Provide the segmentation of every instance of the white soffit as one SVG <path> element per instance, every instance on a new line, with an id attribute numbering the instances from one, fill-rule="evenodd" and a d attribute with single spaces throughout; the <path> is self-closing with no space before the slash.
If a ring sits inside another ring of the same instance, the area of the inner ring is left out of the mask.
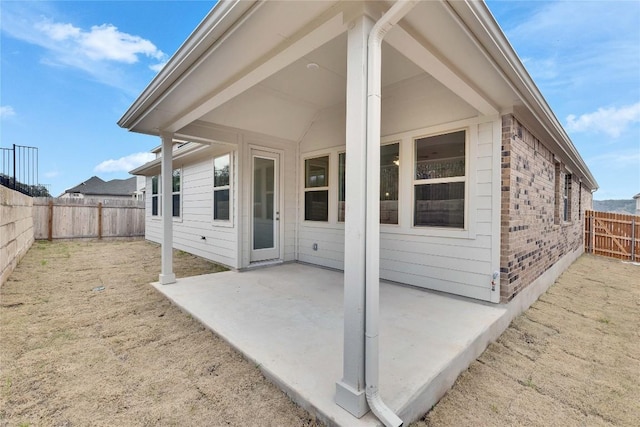
<path id="1" fill-rule="evenodd" d="M 191 102 L 190 106 L 178 106 L 174 110 L 177 116 L 165 127 L 170 131 L 175 131 L 204 115 L 276 73 L 294 61 L 302 57 L 345 31 L 346 25 L 338 11 L 327 10 L 328 17 L 315 9 L 305 10 L 305 15 L 312 16 L 321 15 L 311 23 L 301 24 L 297 14 L 297 2 L 276 2 L 275 11 L 266 6 L 261 9 L 269 10 L 266 16 L 255 17 L 271 22 L 284 22 L 275 34 L 272 28 L 247 25 L 250 31 L 239 32 L 234 42 L 228 41 L 223 53 L 217 53 L 215 59 L 192 74 L 197 74 L 191 82 L 191 92 L 180 91 Z M 205 89 L 197 83 L 210 82 L 214 80 L 219 83 L 206 85 L 209 89 Z M 238 52 L 239 47 L 249 47 L 252 52 Z M 292 29 L 290 24 L 284 24 L 290 19 L 298 25 Z M 270 40 L 269 49 L 261 43 L 263 39 Z M 317 3 L 327 8 L 325 2 L 310 2 L 313 6 Z M 293 6 L 288 8 L 281 7 L 286 4 Z M 269 15 L 277 14 L 277 19 Z M 217 64 L 225 64 L 218 68 Z"/>

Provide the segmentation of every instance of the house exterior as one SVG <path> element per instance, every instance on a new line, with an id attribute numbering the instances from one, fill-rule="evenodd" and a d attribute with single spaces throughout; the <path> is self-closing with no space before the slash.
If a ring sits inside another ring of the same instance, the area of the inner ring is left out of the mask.
<path id="1" fill-rule="evenodd" d="M 508 303 L 554 265 L 571 263 L 582 251 L 583 212 L 590 207 L 598 184 L 483 2 L 462 1 L 388 2 L 314 1 L 219 2 L 118 122 L 130 131 L 159 136 L 162 144 L 157 158 L 131 172 L 146 177 L 147 239 L 164 244 L 161 283 L 175 282 L 171 265 L 171 246 L 240 270 L 268 264 L 297 261 L 345 271 L 345 377 L 337 383 L 336 402 L 358 417 L 366 410 L 362 394 L 363 311 L 365 288 L 380 279 L 496 303 Z M 381 28 L 378 58 L 373 32 Z"/>
<path id="2" fill-rule="evenodd" d="M 104 202 L 111 200 L 129 200 L 136 199 L 137 182 L 138 178 L 136 176 L 126 179 L 114 179 L 109 181 L 105 181 L 95 175 L 89 179 L 81 183 L 76 186 L 66 190 L 58 198 L 67 199 L 80 199 Z"/>

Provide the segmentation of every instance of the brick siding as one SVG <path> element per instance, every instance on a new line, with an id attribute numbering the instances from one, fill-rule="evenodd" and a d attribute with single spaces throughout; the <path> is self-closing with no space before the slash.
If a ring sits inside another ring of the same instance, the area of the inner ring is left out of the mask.
<path id="1" fill-rule="evenodd" d="M 583 232 L 584 210 L 591 209 L 593 196 L 575 177 L 570 176 L 568 197 L 569 209 L 569 219 L 564 221 L 564 192 L 565 178 L 569 173 L 560 160 L 510 114 L 502 117 L 501 222 L 501 302 L 508 302 L 566 254 L 583 246 Z"/>

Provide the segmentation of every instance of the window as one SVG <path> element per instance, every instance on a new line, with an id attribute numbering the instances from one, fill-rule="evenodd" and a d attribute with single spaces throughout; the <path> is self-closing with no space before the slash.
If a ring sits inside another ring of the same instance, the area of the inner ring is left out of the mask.
<path id="1" fill-rule="evenodd" d="M 579 198 L 578 199 L 578 219 L 581 220 L 582 218 L 582 185 L 580 180 L 579 184 L 578 189 L 579 187 L 578 194 Z"/>
<path id="2" fill-rule="evenodd" d="M 305 159 L 305 220 L 310 221 L 328 221 L 328 204 L 329 184 L 328 180 L 329 168 L 329 156 L 313 158 Z"/>
<path id="3" fill-rule="evenodd" d="M 466 131 L 459 131 L 451 133 L 415 139 L 414 207 L 414 226 L 427 226 L 457 228 L 464 228 L 465 224 L 464 214 L 466 177 L 465 173 Z"/>
<path id="4" fill-rule="evenodd" d="M 564 178 L 563 193 L 563 220 L 568 223 L 571 219 L 571 188 L 572 174 L 565 174 Z"/>
<path id="5" fill-rule="evenodd" d="M 181 169 L 175 169 L 172 174 L 172 213 L 173 217 L 180 217 L 181 207 Z"/>
<path id="6" fill-rule="evenodd" d="M 159 216 L 161 213 L 161 194 L 160 196 L 161 183 L 160 176 L 152 176 L 152 196 L 151 200 L 152 208 L 152 216 Z"/>
<path id="7" fill-rule="evenodd" d="M 213 219 L 219 221 L 230 221 L 230 154 L 227 154 L 214 159 L 213 207 Z"/>
<path id="8" fill-rule="evenodd" d="M 338 222 L 345 222 L 346 181 L 346 153 L 339 153 L 338 158 Z"/>
<path id="9" fill-rule="evenodd" d="M 380 224 L 398 224 L 398 205 L 399 183 L 399 143 L 393 143 L 395 144 L 383 145 L 380 150 Z"/>

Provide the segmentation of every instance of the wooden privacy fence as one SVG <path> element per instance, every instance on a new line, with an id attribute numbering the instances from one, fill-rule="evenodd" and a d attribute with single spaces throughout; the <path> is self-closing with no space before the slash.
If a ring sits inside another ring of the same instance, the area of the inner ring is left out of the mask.
<path id="1" fill-rule="evenodd" d="M 640 260 L 640 216 L 594 211 L 585 211 L 585 251 L 593 254 L 627 260 L 636 262 Z"/>
<path id="2" fill-rule="evenodd" d="M 34 198 L 33 209 L 35 239 L 84 238 L 123 237 L 143 236 L 145 232 L 145 210 L 143 202 L 132 200 L 105 200 L 104 203 L 93 200 L 80 199 L 42 198 Z"/>

